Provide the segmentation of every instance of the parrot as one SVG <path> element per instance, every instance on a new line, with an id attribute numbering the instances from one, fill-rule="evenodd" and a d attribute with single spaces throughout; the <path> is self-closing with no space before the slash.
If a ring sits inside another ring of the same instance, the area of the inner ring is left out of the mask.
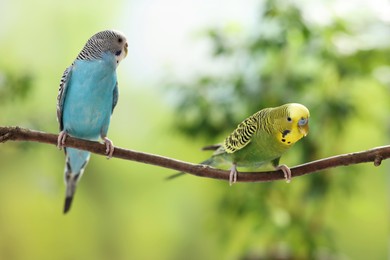
<path id="1" fill-rule="evenodd" d="M 289 103 L 277 107 L 269 108 L 265 108 L 257 112 L 240 123 L 234 131 L 225 139 L 223 143 L 206 147 L 202 150 L 215 150 L 212 156 L 201 164 L 215 167 L 219 167 L 223 165 L 230 165 L 229 184 L 231 185 L 237 181 L 237 167 L 257 168 L 269 164 L 271 164 L 276 170 L 281 169 L 287 182 L 291 182 L 291 171 L 287 165 L 279 165 L 281 155 L 285 152 L 297 142 L 308 134 L 309 128 L 308 124 L 310 115 L 309 111 L 304 105 L 296 103 Z M 170 179 L 183 174 L 182 172 L 168 177 Z"/>
<path id="2" fill-rule="evenodd" d="M 113 143 L 107 136 L 108 129 L 113 111 L 118 101 L 118 85 L 116 71 L 118 64 L 127 56 L 128 48 L 128 43 L 125 35 L 121 32 L 114 30 L 104 30 L 93 35 L 87 42 L 72 64 L 66 68 L 61 78 L 57 100 L 57 117 L 60 131 L 57 145 L 60 150 L 64 148 L 66 160 L 65 165 L 65 173 L 66 193 L 63 214 L 67 213 L 70 209 L 77 184 L 80 179 L 89 160 L 90 156 L 90 152 L 77 149 L 64 147 L 67 136 L 89 140 L 97 142 L 100 136 L 105 143 L 107 158 L 111 158 L 114 151 L 114 147 Z"/>

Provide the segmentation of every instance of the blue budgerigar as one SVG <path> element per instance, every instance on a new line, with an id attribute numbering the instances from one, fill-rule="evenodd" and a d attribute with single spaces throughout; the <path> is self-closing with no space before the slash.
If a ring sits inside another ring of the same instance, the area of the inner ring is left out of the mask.
<path id="1" fill-rule="evenodd" d="M 101 137 L 106 146 L 106 151 L 109 158 L 113 155 L 114 147 L 112 141 L 107 138 L 107 134 L 111 115 L 118 100 L 118 85 L 116 73 L 116 69 L 121 60 L 126 57 L 128 45 L 126 37 L 123 33 L 113 30 L 106 30 L 97 33 L 89 39 L 71 66 L 65 70 L 61 79 L 57 101 L 57 117 L 61 131 L 58 138 L 58 146 L 60 149 L 64 146 L 67 135 L 79 138 L 96 141 Z M 83 173 L 90 156 L 89 152 L 71 148 L 64 148 L 66 156 L 65 176 L 66 188 L 66 195 L 64 209 L 64 213 L 69 211 L 75 191 L 77 183 Z"/>

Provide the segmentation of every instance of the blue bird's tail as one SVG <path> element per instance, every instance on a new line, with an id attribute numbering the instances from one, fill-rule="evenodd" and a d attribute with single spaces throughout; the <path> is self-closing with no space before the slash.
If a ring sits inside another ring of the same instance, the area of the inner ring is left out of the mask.
<path id="1" fill-rule="evenodd" d="M 86 165 L 87 165 L 90 156 L 90 152 L 88 152 L 72 148 L 65 148 L 66 158 L 65 176 L 66 190 L 66 194 L 64 206 L 64 210 L 63 211 L 65 215 L 70 209 L 76 189 L 77 183 L 82 175 Z"/>

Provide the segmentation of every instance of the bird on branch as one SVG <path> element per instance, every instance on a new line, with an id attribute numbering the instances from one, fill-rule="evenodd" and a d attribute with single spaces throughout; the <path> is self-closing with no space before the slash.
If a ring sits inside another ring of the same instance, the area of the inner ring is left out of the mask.
<path id="1" fill-rule="evenodd" d="M 57 100 L 57 119 L 59 123 L 60 133 L 58 139 L 58 146 L 60 149 L 64 147 L 66 138 L 68 135 L 73 137 L 95 141 L 101 137 L 106 146 L 106 155 L 111 158 L 114 150 L 114 146 L 111 140 L 107 138 L 107 134 L 111 116 L 118 100 L 118 85 L 116 73 L 116 69 L 119 63 L 127 56 L 128 46 L 127 40 L 123 33 L 113 30 L 106 30 L 97 33 L 89 39 L 73 63 L 64 72 L 60 82 L 59 92 Z M 90 156 L 90 152 L 66 147 L 64 149 L 66 157 L 65 173 L 66 191 L 66 195 L 64 209 L 64 213 L 68 212 L 71 206 L 77 183 L 82 175 Z"/>
<path id="2" fill-rule="evenodd" d="M 291 171 L 289 167 L 283 164 L 279 165 L 280 157 L 298 141 L 307 135 L 309 131 L 308 123 L 310 114 L 308 109 L 303 105 L 296 103 L 290 103 L 278 107 L 262 109 L 239 124 L 235 130 L 226 138 L 222 144 L 208 146 L 203 148 L 203 150 L 214 150 L 214 154 L 207 160 L 202 162 L 201 164 L 218 167 L 230 164 L 229 184 L 231 185 L 237 181 L 237 167 L 257 168 L 265 165 L 270 164 L 276 169 L 281 169 L 287 182 L 291 182 Z M 177 173 L 167 178 L 171 179 L 185 173 Z"/>

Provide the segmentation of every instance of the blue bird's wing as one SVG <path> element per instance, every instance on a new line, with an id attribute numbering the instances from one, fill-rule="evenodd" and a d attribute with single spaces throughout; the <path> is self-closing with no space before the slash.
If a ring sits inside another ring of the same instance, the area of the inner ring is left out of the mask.
<path id="1" fill-rule="evenodd" d="M 113 98 L 112 111 L 113 114 L 113 111 L 116 105 L 117 105 L 119 93 L 117 92 L 119 92 L 118 89 L 118 83 L 117 81 L 113 92 Z"/>
<path id="2" fill-rule="evenodd" d="M 71 74 L 73 66 L 73 63 L 72 65 L 65 69 L 60 82 L 59 91 L 57 98 L 57 119 L 59 123 L 60 127 L 60 131 L 64 130 L 63 129 L 63 123 L 62 119 L 63 113 L 63 107 L 65 100 L 67 88 Z"/>

